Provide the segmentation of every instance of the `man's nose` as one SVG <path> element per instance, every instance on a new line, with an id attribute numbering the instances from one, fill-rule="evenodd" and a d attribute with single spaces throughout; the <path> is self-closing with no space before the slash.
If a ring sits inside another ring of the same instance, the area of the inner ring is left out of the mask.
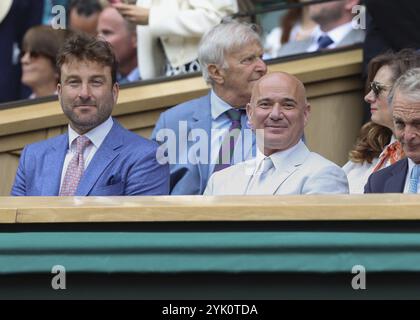
<path id="1" fill-rule="evenodd" d="M 404 132 L 404 136 L 405 140 L 413 140 L 419 133 L 414 126 L 407 125 L 405 128 Z"/>
<path id="2" fill-rule="evenodd" d="M 79 93 L 79 98 L 85 100 L 90 98 L 91 94 L 90 89 L 87 83 L 82 83 Z"/>
<path id="3" fill-rule="evenodd" d="M 257 57 L 256 67 L 256 71 L 257 71 L 261 72 L 265 74 L 267 71 L 267 66 L 262 58 L 263 57 Z"/>
<path id="4" fill-rule="evenodd" d="M 282 118 L 283 118 L 284 115 L 282 111 L 279 103 L 275 103 L 272 108 L 270 115 L 270 119 L 274 120 L 278 120 Z"/>

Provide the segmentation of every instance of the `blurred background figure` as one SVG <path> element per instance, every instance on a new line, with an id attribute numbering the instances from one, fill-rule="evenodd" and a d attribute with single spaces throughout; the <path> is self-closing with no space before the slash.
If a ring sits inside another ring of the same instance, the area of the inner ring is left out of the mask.
<path id="1" fill-rule="evenodd" d="M 277 57 L 277 53 L 282 45 L 290 41 L 300 41 L 309 38 L 317 25 L 311 18 L 309 14 L 309 6 L 305 6 L 305 7 L 289 9 L 285 15 L 280 17 L 279 26 L 271 30 L 271 31 L 267 36 L 265 42 L 265 54 L 264 58 L 273 58 Z M 309 0 L 287 0 L 288 4 L 311 1 Z"/>
<path id="2" fill-rule="evenodd" d="M 52 19 L 53 19 L 55 15 L 53 12 L 53 8 L 58 5 L 62 6 L 67 9 L 69 0 L 44 0 L 43 16 L 42 20 L 42 24 L 47 25 L 51 25 Z"/>
<path id="3" fill-rule="evenodd" d="M 389 104 L 388 97 L 393 85 L 398 78 L 409 69 L 416 67 L 420 67 L 420 55 L 413 50 L 406 49 L 398 53 L 387 53 L 376 57 L 369 62 L 368 75 L 369 91 L 365 97 L 365 101 L 370 104 L 371 116 L 371 121 L 367 123 L 362 127 L 357 141 L 355 146 L 349 155 L 349 161 L 343 168 L 347 175 L 350 189 L 350 193 L 363 193 L 365 185 L 370 174 L 386 167 L 403 158 L 404 154 L 401 147 L 394 134 L 394 127 L 392 115 L 392 109 Z"/>
<path id="4" fill-rule="evenodd" d="M 42 23 L 43 1 L 11 0 L 0 0 L 0 68 L 1 72 L 0 81 L 0 103 L 19 99 L 28 94 L 23 88 L 21 84 L 21 67 L 19 59 L 20 47 L 24 34 L 30 27 Z"/>
<path id="5" fill-rule="evenodd" d="M 365 33 L 363 29 L 354 29 L 352 25 L 353 14 L 352 9 L 354 6 L 359 4 L 359 0 L 341 0 L 317 4 L 309 6 L 309 16 L 319 25 L 315 29 L 311 37 L 300 41 L 291 41 L 281 47 L 277 56 L 283 56 L 297 54 L 305 52 L 310 52 L 352 45 L 358 43 L 362 43 L 365 37 Z"/>
<path id="6" fill-rule="evenodd" d="M 56 94 L 58 79 L 58 75 L 56 67 L 56 56 L 61 45 L 64 43 L 65 37 L 68 31 L 64 30 L 57 30 L 48 26 L 40 25 L 31 28 L 27 31 L 23 39 L 21 55 L 22 73 L 21 82 L 30 88 L 32 92 L 29 98 L 31 99 Z"/>
<path id="7" fill-rule="evenodd" d="M 129 21 L 137 24 L 138 50 L 138 62 L 141 69 L 142 80 L 164 75 L 168 76 L 199 71 L 200 67 L 198 60 L 198 44 L 203 34 L 221 22 L 223 18 L 238 12 L 237 0 L 198 0 L 194 1 L 186 0 L 138 0 L 137 5 L 121 3 L 114 3 L 113 6 Z"/>
<path id="8" fill-rule="evenodd" d="M 99 15 L 102 10 L 102 1 L 98 0 L 71 0 L 69 4 L 68 10 L 68 28 L 74 31 L 81 31 L 94 36 L 96 35 Z"/>
<path id="9" fill-rule="evenodd" d="M 364 62 L 366 67 L 371 59 L 377 55 L 385 52 L 389 50 L 398 51 L 407 48 L 420 49 L 420 34 L 418 31 L 420 28 L 420 1 L 404 0 L 364 0 L 367 11 L 367 21 L 366 40 L 364 44 Z"/>
<path id="10" fill-rule="evenodd" d="M 106 6 L 99 16 L 97 29 L 99 38 L 101 37 L 111 44 L 118 63 L 117 81 L 121 84 L 127 83 L 140 80 L 140 75 L 137 60 L 137 42 L 136 25 L 124 19 L 122 15 L 112 6 Z"/>

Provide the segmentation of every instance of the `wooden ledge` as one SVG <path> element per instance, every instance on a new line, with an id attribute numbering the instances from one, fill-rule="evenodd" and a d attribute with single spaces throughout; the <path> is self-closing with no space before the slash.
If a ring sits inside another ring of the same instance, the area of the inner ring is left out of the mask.
<path id="1" fill-rule="evenodd" d="M 323 196 L 319 195 L 299 196 L 222 196 L 216 197 L 194 196 L 121 197 L 0 197 L 0 223 L 48 223 L 81 222 L 162 222 L 189 221 L 193 222 L 204 221 L 302 221 L 355 220 L 420 220 L 420 197 L 416 195 L 392 194 L 385 195 L 345 195 Z"/>

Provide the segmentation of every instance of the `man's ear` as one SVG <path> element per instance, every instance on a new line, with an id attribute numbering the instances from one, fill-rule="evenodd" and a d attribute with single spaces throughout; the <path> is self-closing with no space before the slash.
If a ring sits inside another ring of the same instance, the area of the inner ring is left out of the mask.
<path id="1" fill-rule="evenodd" d="M 59 101 L 61 101 L 61 97 L 62 89 L 61 83 L 58 83 L 57 86 L 57 92 Z"/>
<path id="2" fill-rule="evenodd" d="M 224 69 L 215 64 L 209 64 L 207 67 L 208 73 L 213 82 L 218 84 L 221 85 L 224 83 L 225 75 L 226 74 Z"/>
<path id="3" fill-rule="evenodd" d="M 246 111 L 248 120 L 248 123 L 251 129 L 254 129 L 253 122 L 252 124 L 252 119 L 253 109 L 250 103 L 247 103 L 246 107 Z"/>
<path id="4" fill-rule="evenodd" d="M 310 104 L 306 104 L 304 111 L 304 126 L 306 126 L 308 122 L 310 114 L 311 109 L 311 105 Z"/>
<path id="5" fill-rule="evenodd" d="M 119 85 L 116 81 L 116 83 L 114 83 L 112 90 L 114 102 L 114 105 L 118 104 L 117 103 L 119 92 Z"/>

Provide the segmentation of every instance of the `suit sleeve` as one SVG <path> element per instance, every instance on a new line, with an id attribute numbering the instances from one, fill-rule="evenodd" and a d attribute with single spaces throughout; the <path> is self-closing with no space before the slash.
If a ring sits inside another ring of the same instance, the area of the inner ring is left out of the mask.
<path id="1" fill-rule="evenodd" d="M 369 193 L 373 193 L 372 190 L 371 181 L 372 183 L 371 179 L 372 175 L 370 175 L 365 186 L 364 187 L 364 192 L 365 194 Z"/>
<path id="2" fill-rule="evenodd" d="M 308 178 L 308 179 L 304 184 L 302 190 L 302 194 L 349 194 L 349 189 L 347 177 L 344 171 L 340 167 L 331 165 L 324 167 L 317 171 L 317 173 Z"/>
<path id="3" fill-rule="evenodd" d="M 165 128 L 166 126 L 165 116 L 165 112 L 163 112 L 160 116 L 157 122 L 156 123 L 150 138 L 151 140 L 155 141 L 160 144 L 163 142 L 161 141 L 157 141 L 156 138 L 159 131 L 160 130 Z"/>
<path id="4" fill-rule="evenodd" d="M 19 163 L 16 174 L 14 183 L 11 190 L 11 195 L 14 196 L 25 196 L 26 194 L 26 189 L 25 168 L 25 162 L 27 150 L 25 147 L 20 157 Z"/>
<path id="5" fill-rule="evenodd" d="M 160 159 L 157 159 L 157 147 L 151 149 L 146 155 L 138 159 L 135 159 L 135 162 L 131 168 L 127 178 L 125 189 L 125 195 L 169 195 L 169 165 L 160 163 Z"/>

